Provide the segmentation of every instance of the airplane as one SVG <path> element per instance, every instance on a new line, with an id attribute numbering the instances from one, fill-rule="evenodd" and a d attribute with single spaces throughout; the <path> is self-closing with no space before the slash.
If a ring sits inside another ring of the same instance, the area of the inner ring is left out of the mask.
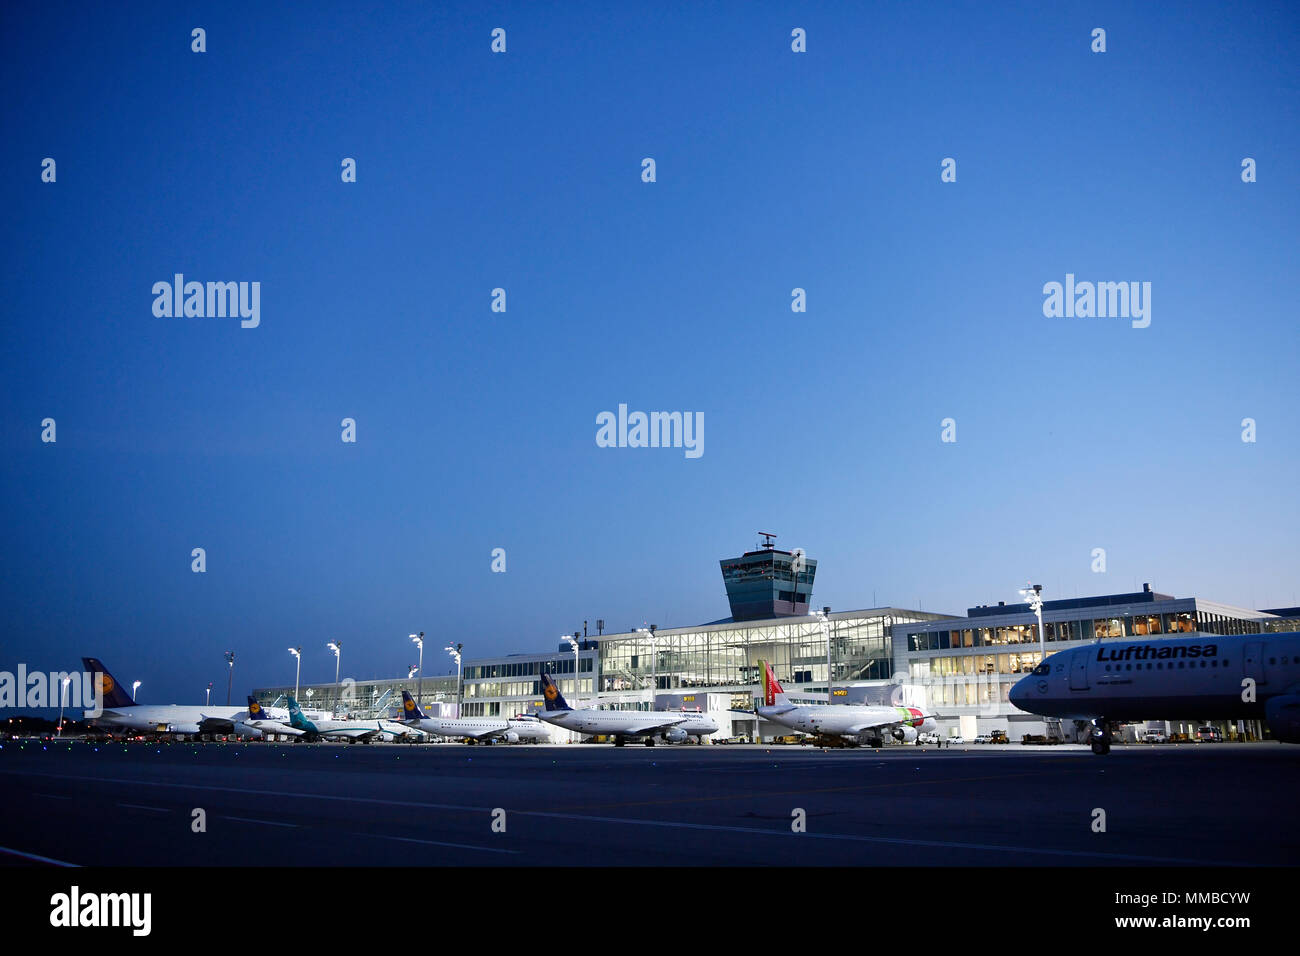
<path id="1" fill-rule="evenodd" d="M 646 746 L 654 746 L 657 738 L 675 743 L 684 741 L 692 735 L 698 739 L 718 731 L 718 724 L 702 712 L 635 711 L 600 710 L 592 708 L 574 710 L 567 704 L 550 674 L 544 672 L 541 677 L 545 709 L 537 715 L 543 720 L 566 729 L 588 735 L 613 735 L 615 746 L 624 746 L 628 737 L 643 738 Z"/>
<path id="2" fill-rule="evenodd" d="M 259 731 L 259 736 L 266 733 L 279 734 L 295 737 L 303 736 L 307 732 L 293 727 L 286 723 L 289 718 L 288 712 L 282 717 L 272 713 L 261 706 L 254 696 L 248 695 L 248 716 L 244 723 Z"/>
<path id="3" fill-rule="evenodd" d="M 323 739 L 342 739 L 351 743 L 368 742 L 378 737 L 389 737 L 394 738 L 411 733 L 411 729 L 395 721 L 377 720 L 335 720 L 318 717 L 313 720 L 305 716 L 294 697 L 290 695 L 287 699 L 291 728 L 303 732 L 295 740 L 308 741 Z"/>
<path id="4" fill-rule="evenodd" d="M 811 734 L 825 743 L 836 746 L 880 745 L 884 732 L 904 743 L 914 743 L 920 732 L 937 732 L 937 725 L 934 719 L 917 708 L 873 705 L 864 706 L 791 702 L 775 677 L 767 661 L 761 661 L 764 671 L 764 703 L 755 710 L 757 716 L 789 728 Z"/>
<path id="5" fill-rule="evenodd" d="M 102 713 L 96 717 L 88 710 L 84 716 L 91 724 L 111 734 L 115 731 L 124 732 L 188 735 L 208 734 L 237 735 L 249 737 L 262 737 L 261 730 L 247 722 L 247 709 L 229 706 L 139 705 L 98 659 L 86 657 L 81 659 L 86 672 L 98 675 L 102 696 Z"/>
<path id="6" fill-rule="evenodd" d="M 413 698 L 405 689 L 402 693 L 404 717 L 401 722 L 406 725 L 426 732 L 454 738 L 464 738 L 474 742 L 489 742 L 500 740 L 510 743 L 527 742 L 537 743 L 549 740 L 549 732 L 534 718 L 468 718 L 464 719 L 442 718 L 431 718 L 423 715 Z"/>
<path id="7" fill-rule="evenodd" d="M 1264 719 L 1277 740 L 1300 744 L 1300 632 L 1223 637 L 1211 635 L 1143 640 L 1107 639 L 1052 654 L 1012 687 L 1008 698 L 1013 705 L 1030 713 L 1092 722 L 1091 747 L 1093 754 L 1104 755 L 1110 751 L 1113 730 L 1118 724 L 1148 720 L 1178 720 L 1194 714 L 1197 719 Z"/>

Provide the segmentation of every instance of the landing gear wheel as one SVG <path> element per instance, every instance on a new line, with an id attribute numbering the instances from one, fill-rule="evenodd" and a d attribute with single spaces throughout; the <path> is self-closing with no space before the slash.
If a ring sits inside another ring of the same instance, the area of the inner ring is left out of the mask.
<path id="1" fill-rule="evenodd" d="M 645 742 L 645 746 L 650 747 L 655 746 L 656 742 L 654 737 L 648 737 Z"/>
<path id="2" fill-rule="evenodd" d="M 1106 720 L 1099 718 L 1093 722 L 1094 726 L 1091 737 L 1091 750 L 1096 755 L 1105 755 L 1110 752 L 1111 742 L 1111 729 L 1109 724 Z"/>
<path id="3" fill-rule="evenodd" d="M 614 740 L 614 744 L 616 747 L 620 747 L 624 746 L 626 742 L 624 738 L 620 736 L 616 736 Z"/>

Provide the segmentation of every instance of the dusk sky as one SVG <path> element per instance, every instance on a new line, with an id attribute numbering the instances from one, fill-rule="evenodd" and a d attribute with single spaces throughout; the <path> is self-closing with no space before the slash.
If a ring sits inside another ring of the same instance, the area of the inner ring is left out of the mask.
<path id="1" fill-rule="evenodd" d="M 452 670 L 442 645 L 460 640 L 468 657 L 554 649 L 563 631 L 694 625 L 728 615 L 718 560 L 755 547 L 761 529 L 819 561 L 813 603 L 843 610 L 888 605 L 952 613 L 1006 599 L 1032 578 L 1050 599 L 1141 589 L 1259 608 L 1300 604 L 1296 275 L 1300 248 L 1300 11 L 1292 4 L 754 4 L 256 4 L 4 5 L 0 13 L 6 304 L 0 364 L 0 669 L 65 670 L 94 654 L 149 703 L 201 703 L 207 682 L 225 685 L 224 650 L 236 651 L 235 693 L 294 680 L 289 645 L 303 645 L 303 682 L 334 679 L 328 640 L 342 640 L 344 677 L 395 676 L 416 662 L 408 633 L 426 631 L 426 674 Z M 619 408 L 703 415 L 703 449 L 598 447 L 596 417 Z M 1150 282 L 1150 320 L 1045 316 L 1045 283 Z M 154 315 L 154 283 L 260 282 L 260 320 Z M 792 52 L 792 29 L 806 30 L 807 53 Z M 943 159 L 956 159 L 956 182 L 941 182 Z M 194 27 L 206 30 L 206 52 L 191 52 Z M 506 573 L 492 572 L 492 549 L 505 549 Z M 506 30 L 506 53 L 491 52 L 495 27 Z M 343 159 L 356 159 L 356 182 L 342 182 Z"/>

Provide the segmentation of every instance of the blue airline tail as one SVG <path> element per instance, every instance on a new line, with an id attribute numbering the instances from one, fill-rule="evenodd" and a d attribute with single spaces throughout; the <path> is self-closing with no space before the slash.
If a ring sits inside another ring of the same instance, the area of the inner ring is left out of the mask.
<path id="1" fill-rule="evenodd" d="M 416 702 L 406 690 L 403 690 L 402 695 L 403 712 L 400 720 L 405 721 L 419 720 L 427 716 L 421 711 Z"/>
<path id="2" fill-rule="evenodd" d="M 263 720 L 270 719 L 260 704 L 253 695 L 248 695 L 248 712 L 250 720 Z"/>
<path id="3" fill-rule="evenodd" d="M 102 697 L 102 706 L 106 709 L 116 709 L 135 706 L 135 702 L 130 694 L 111 675 L 101 661 L 95 658 L 83 657 L 82 661 L 86 672 L 96 674 L 100 685 Z"/>
<path id="4" fill-rule="evenodd" d="M 542 691 L 544 699 L 544 709 L 549 712 L 572 710 L 563 697 L 550 674 L 543 672 L 541 678 Z"/>

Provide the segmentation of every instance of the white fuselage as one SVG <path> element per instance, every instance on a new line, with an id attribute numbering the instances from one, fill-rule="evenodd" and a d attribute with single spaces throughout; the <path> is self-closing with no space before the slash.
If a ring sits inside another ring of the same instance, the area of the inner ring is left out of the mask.
<path id="1" fill-rule="evenodd" d="M 534 720 L 495 718 L 423 718 L 410 721 L 405 724 L 430 733 L 453 738 L 470 738 L 475 739 L 504 738 L 514 734 L 520 741 L 545 741 L 549 739 L 547 729 Z"/>
<path id="2" fill-rule="evenodd" d="M 116 728 L 146 732 L 193 734 L 200 733 L 200 724 L 206 720 L 228 720 L 235 724 L 247 716 L 247 709 L 227 706 L 151 705 L 135 705 L 113 709 L 105 708 L 100 716 L 92 718 L 88 711 L 85 717 L 97 726 L 107 729 Z"/>
<path id="3" fill-rule="evenodd" d="M 924 717 L 920 712 L 905 707 L 778 703 L 773 705 L 757 707 L 757 712 L 760 717 L 789 728 L 809 734 L 820 734 L 854 736 L 873 729 L 905 724 L 913 727 L 919 732 L 933 732 L 937 726 L 933 719 Z"/>
<path id="4" fill-rule="evenodd" d="M 542 712 L 536 715 L 541 719 L 560 727 L 586 735 L 631 736 L 645 736 L 651 731 L 656 735 L 672 730 L 695 736 L 710 735 L 718 730 L 717 722 L 705 714 L 697 712 L 631 711 L 585 709 L 577 710 Z"/>

